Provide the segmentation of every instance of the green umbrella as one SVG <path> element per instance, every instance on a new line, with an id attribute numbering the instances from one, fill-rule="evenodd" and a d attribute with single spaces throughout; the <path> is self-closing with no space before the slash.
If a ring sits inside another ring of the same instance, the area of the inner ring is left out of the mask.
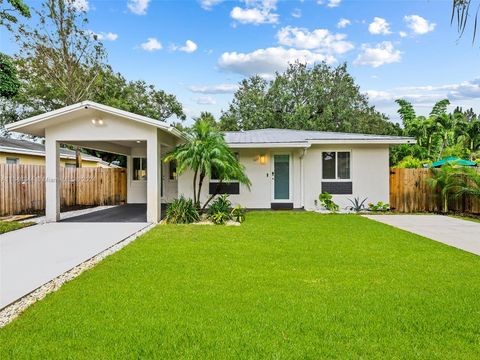
<path id="1" fill-rule="evenodd" d="M 440 167 L 445 164 L 448 163 L 463 166 L 478 166 L 475 162 L 468 160 L 458 158 L 454 157 L 449 157 L 442 159 L 433 163 L 432 163 L 431 167 Z"/>

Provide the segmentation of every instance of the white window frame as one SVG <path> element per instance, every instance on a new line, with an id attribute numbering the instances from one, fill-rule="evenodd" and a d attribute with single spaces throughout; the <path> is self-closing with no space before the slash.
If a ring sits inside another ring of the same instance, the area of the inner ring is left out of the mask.
<path id="1" fill-rule="evenodd" d="M 353 169 L 352 165 L 353 161 L 352 160 L 352 151 L 350 150 L 341 150 L 335 149 L 337 150 L 322 150 L 321 157 L 321 163 L 322 181 L 325 182 L 352 182 L 352 169 Z M 336 153 L 335 160 L 335 178 L 333 179 L 329 179 L 323 178 L 323 153 L 325 153 L 326 152 L 332 152 Z M 347 152 L 351 155 L 349 156 L 350 164 L 350 177 L 347 179 L 339 179 L 338 176 L 338 155 L 336 155 L 340 152 Z"/>
<path id="2" fill-rule="evenodd" d="M 16 157 L 6 157 L 6 164 L 13 165 L 18 165 L 20 163 L 20 159 Z M 16 162 L 14 164 L 10 163 L 9 162 L 9 161 L 13 161 L 12 160 Z"/>
<path id="3" fill-rule="evenodd" d="M 148 179 L 148 161 L 146 156 L 132 156 L 132 168 L 131 181 L 134 182 L 146 182 Z M 143 159 L 147 160 L 146 174 L 146 178 L 144 179 L 134 179 L 135 170 L 134 167 L 134 159 L 140 159 L 140 165 L 142 165 L 143 161 Z"/>

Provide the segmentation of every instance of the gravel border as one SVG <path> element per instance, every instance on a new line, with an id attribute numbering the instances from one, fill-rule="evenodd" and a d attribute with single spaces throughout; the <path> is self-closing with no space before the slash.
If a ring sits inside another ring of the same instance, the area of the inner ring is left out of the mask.
<path id="1" fill-rule="evenodd" d="M 42 299 L 48 294 L 56 291 L 65 283 L 75 278 L 85 271 L 93 267 L 108 256 L 118 251 L 157 225 L 158 224 L 150 224 L 126 238 L 120 241 L 89 259 L 69 270 L 63 274 L 46 283 L 13 303 L 0 310 L 0 329 L 12 321 L 17 317 L 31 305 Z"/>

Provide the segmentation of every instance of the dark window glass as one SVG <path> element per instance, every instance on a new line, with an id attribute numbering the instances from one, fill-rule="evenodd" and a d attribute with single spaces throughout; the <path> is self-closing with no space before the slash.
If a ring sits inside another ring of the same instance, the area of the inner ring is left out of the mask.
<path id="1" fill-rule="evenodd" d="M 6 164 L 8 164 L 15 165 L 19 163 L 19 159 L 17 158 L 13 158 L 7 157 L 6 160 Z"/>
<path id="2" fill-rule="evenodd" d="M 335 169 L 336 163 L 336 153 L 334 152 L 323 152 L 322 155 L 322 175 L 323 179 L 335 179 L 336 177 Z"/>
<path id="3" fill-rule="evenodd" d="M 176 162 L 174 161 L 170 161 L 169 166 L 169 179 L 171 180 L 175 180 L 177 175 L 176 170 Z"/>
<path id="4" fill-rule="evenodd" d="M 350 179 L 350 152 L 338 152 L 337 154 L 338 158 L 338 162 L 337 166 L 338 166 L 337 172 L 339 180 L 340 179 Z"/>
<path id="5" fill-rule="evenodd" d="M 145 158 L 133 158 L 133 180 L 146 180 L 147 178 L 147 159 Z"/>

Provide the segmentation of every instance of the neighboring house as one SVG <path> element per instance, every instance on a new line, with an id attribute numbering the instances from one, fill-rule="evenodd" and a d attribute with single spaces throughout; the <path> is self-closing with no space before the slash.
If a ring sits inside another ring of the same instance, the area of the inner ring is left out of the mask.
<path id="1" fill-rule="evenodd" d="M 46 145 L 30 141 L 0 137 L 0 164 L 42 165 L 45 165 L 45 146 Z M 76 167 L 76 152 L 73 150 L 65 148 L 60 148 L 60 165 L 64 167 Z M 82 163 L 82 167 L 101 167 L 106 168 L 115 166 L 108 163 L 97 157 L 81 153 Z"/>
<path id="2" fill-rule="evenodd" d="M 326 191 L 334 195 L 334 200 L 342 207 L 349 205 L 348 199 L 356 197 L 365 198 L 372 202 L 389 201 L 389 149 L 391 145 L 414 143 L 415 139 L 402 137 L 272 129 L 231 132 L 224 133 L 226 140 L 244 166 L 252 184 L 250 189 L 235 182 L 220 185 L 222 192 L 231 194 L 232 202 L 248 208 L 260 209 L 279 208 L 301 208 L 312 210 L 319 208 L 318 197 L 321 192 Z M 173 163 L 165 164 L 161 160 L 164 155 L 186 139 L 185 135 L 167 123 L 93 102 L 87 101 L 7 125 L 7 130 L 45 137 L 46 149 L 46 177 L 56 179 L 60 162 L 60 143 L 64 143 L 123 155 L 127 156 L 127 203 L 147 203 L 147 222 L 159 222 L 161 203 L 167 203 L 181 195 L 192 197 L 192 173 L 187 172 L 178 177 Z M 51 181 L 46 183 L 46 221 L 57 221 L 59 217 L 59 182 Z M 219 185 L 216 179 L 206 181 L 202 195 L 204 199 Z"/>

